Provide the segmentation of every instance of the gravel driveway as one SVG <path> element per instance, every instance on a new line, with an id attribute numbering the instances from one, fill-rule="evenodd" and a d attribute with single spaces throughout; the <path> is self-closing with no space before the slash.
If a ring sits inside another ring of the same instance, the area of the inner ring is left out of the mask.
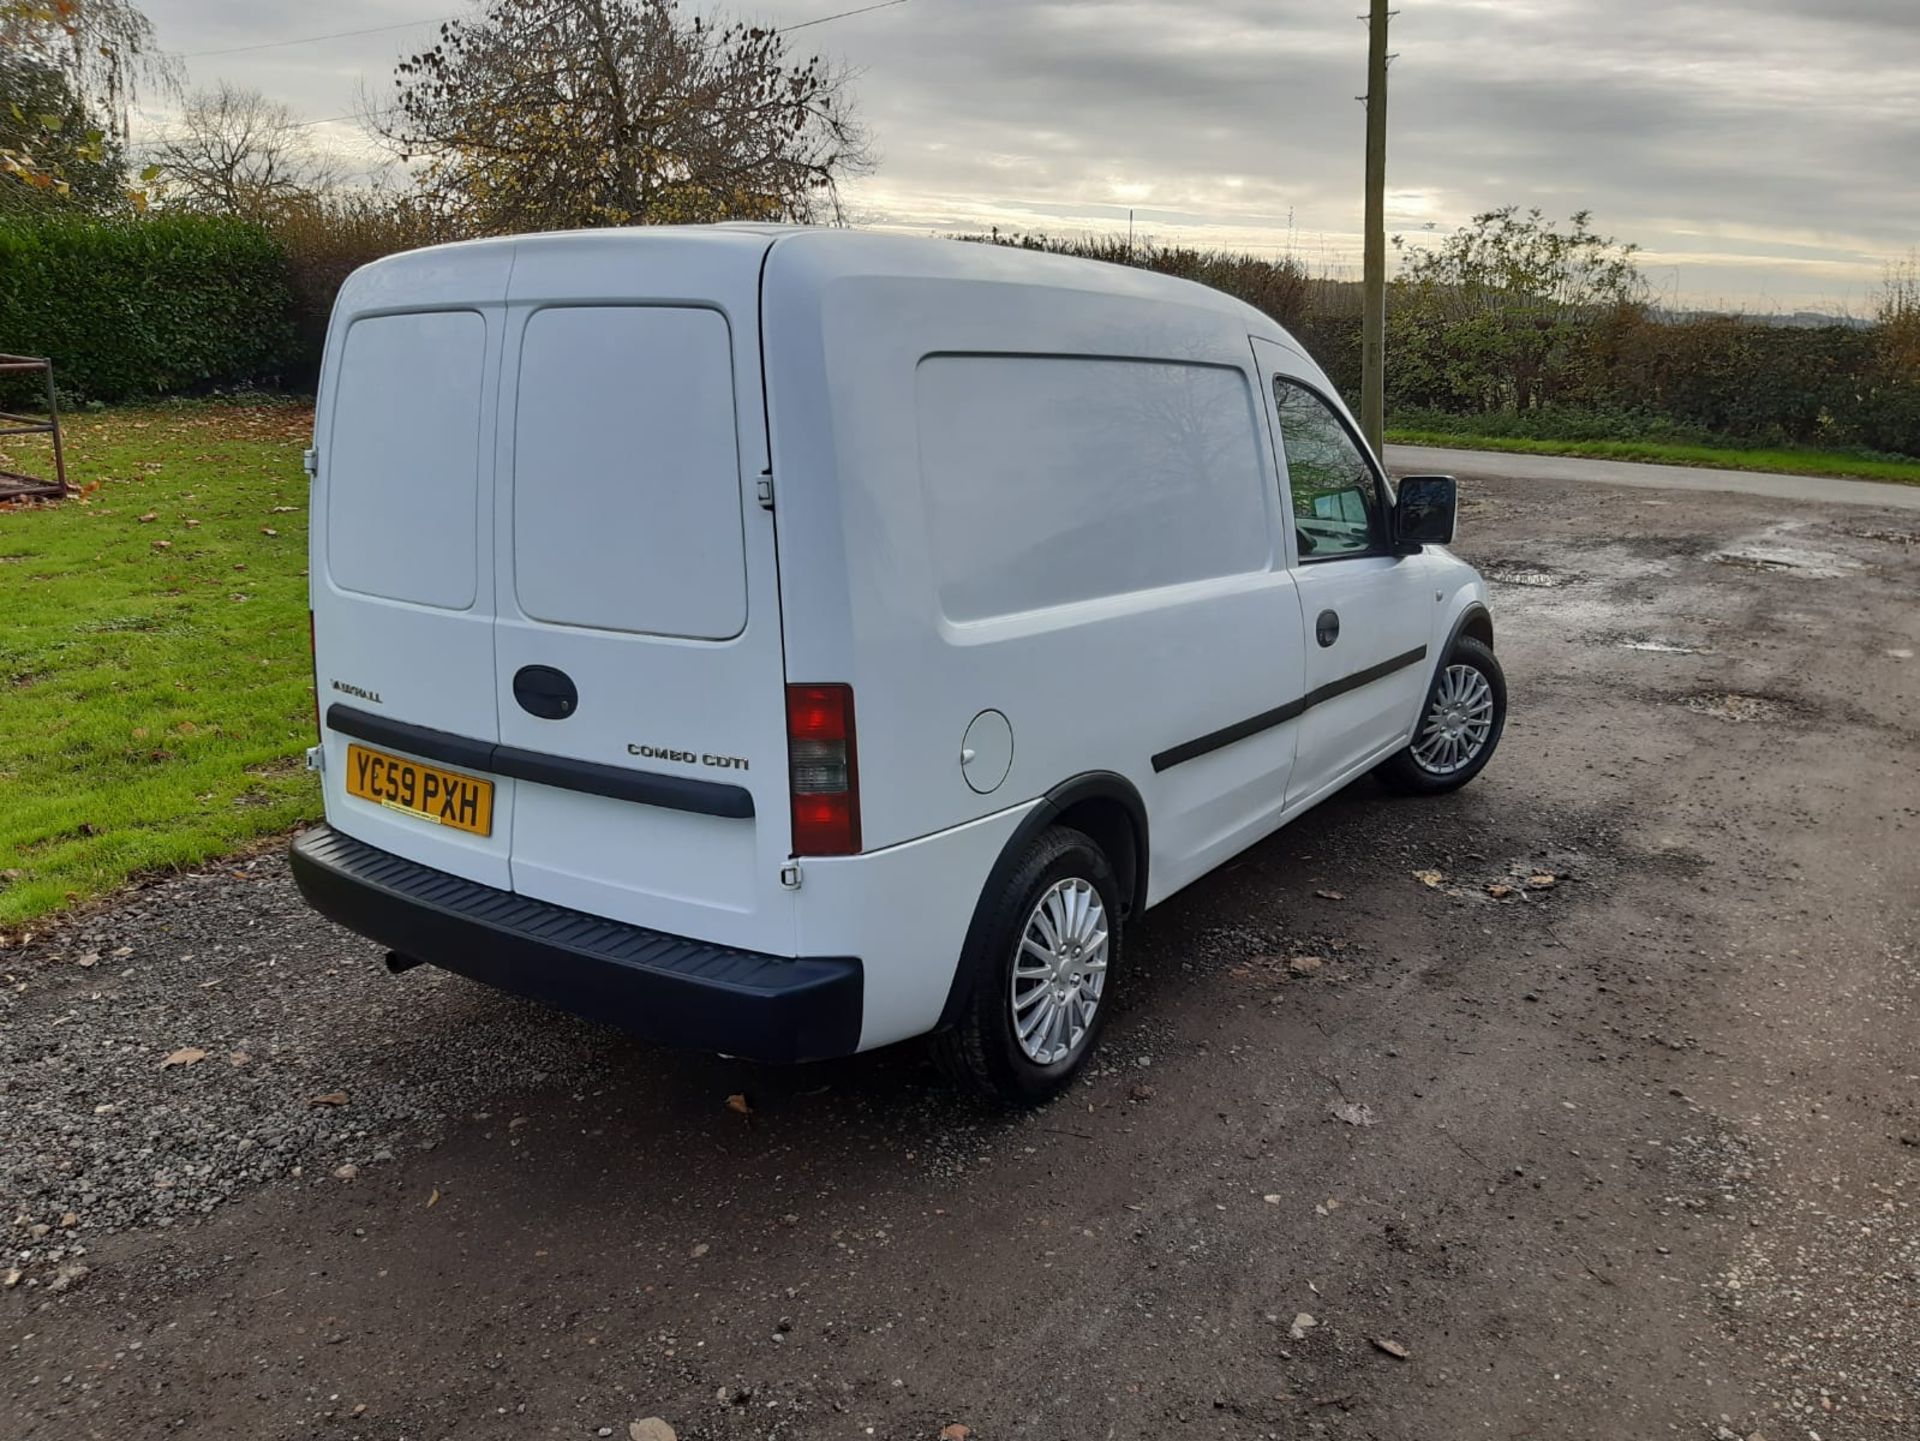
<path id="1" fill-rule="evenodd" d="M 625 1437 L 636 1419 L 663 1416 L 683 1438 L 996 1437 L 1743 1438 L 1895 1441 L 1920 1435 L 1920 660 L 1920 539 L 1912 512 L 1491 477 L 1468 483 L 1462 550 L 1491 575 L 1514 715 L 1493 769 L 1456 798 L 1408 803 L 1362 783 L 1147 917 L 1101 1070 L 1046 1112 L 1007 1118 L 947 1093 L 914 1048 L 790 1071 L 661 1052 L 427 969 L 389 978 L 374 948 L 312 917 L 275 854 L 157 883 L 0 953 L 0 1193 L 13 1221 L 0 1308 L 0 1437 Z"/>

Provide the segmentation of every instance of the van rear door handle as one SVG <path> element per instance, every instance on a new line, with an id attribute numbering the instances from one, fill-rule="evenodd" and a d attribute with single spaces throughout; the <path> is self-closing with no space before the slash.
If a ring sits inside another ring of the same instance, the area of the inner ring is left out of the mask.
<path id="1" fill-rule="evenodd" d="M 1321 611 L 1316 622 L 1316 640 L 1322 648 L 1330 647 L 1337 641 L 1340 631 L 1340 621 L 1336 612 L 1330 609 Z"/>

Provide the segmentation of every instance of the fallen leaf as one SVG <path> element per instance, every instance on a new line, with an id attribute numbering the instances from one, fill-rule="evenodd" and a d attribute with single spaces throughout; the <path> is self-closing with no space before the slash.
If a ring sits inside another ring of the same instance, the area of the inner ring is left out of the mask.
<path id="1" fill-rule="evenodd" d="M 695 1244 L 691 1249 L 690 1254 L 692 1258 L 698 1259 L 708 1254 L 710 1250 L 710 1244 L 704 1242 Z"/>
<path id="2" fill-rule="evenodd" d="M 263 526 L 259 529 L 263 535 L 270 537 L 277 537 L 279 533 L 276 529 L 268 526 Z"/>
<path id="3" fill-rule="evenodd" d="M 171 548 L 171 542 L 163 539 L 152 542 L 151 547 L 158 550 L 165 550 Z"/>
<path id="4" fill-rule="evenodd" d="M 183 1047 L 169 1054 L 162 1063 L 162 1069 L 177 1066 L 192 1066 L 206 1059 L 208 1053 L 203 1049 L 196 1047 Z"/>
<path id="5" fill-rule="evenodd" d="M 425 1208 L 430 1208 L 438 1203 L 441 1194 L 437 1188 L 432 1189 L 430 1195 L 425 1204 Z"/>
<path id="6" fill-rule="evenodd" d="M 309 1104 L 313 1106 L 344 1106 L 348 1104 L 348 1094 L 343 1091 L 336 1091 L 310 1097 Z"/>
<path id="7" fill-rule="evenodd" d="M 672 1426 L 659 1417 L 650 1417 L 630 1423 L 628 1430 L 629 1441 L 678 1441 L 677 1434 Z"/>
<path id="8" fill-rule="evenodd" d="M 90 968 L 99 961 L 99 951 L 89 951 L 77 958 L 76 964 L 84 968 Z"/>
<path id="9" fill-rule="evenodd" d="M 1341 901 L 1345 899 L 1344 893 L 1332 890 L 1316 890 L 1315 895 L 1319 898 L 1331 901 Z"/>
<path id="10" fill-rule="evenodd" d="M 270 508 L 270 514 L 276 514 L 293 513 L 297 507 L 281 505 Z"/>
<path id="11" fill-rule="evenodd" d="M 229 1053 L 228 1059 L 231 1066 L 239 1067 L 249 1064 L 251 1059 L 250 1054 L 242 1050 L 236 1050 Z"/>
<path id="12" fill-rule="evenodd" d="M 1297 1341 L 1306 1339 L 1308 1332 L 1317 1327 L 1318 1323 L 1315 1317 L 1309 1313 L 1302 1312 L 1297 1314 L 1290 1328 L 1289 1334 L 1292 1339 Z"/>
<path id="13" fill-rule="evenodd" d="M 1376 1124 L 1375 1117 L 1367 1105 L 1348 1102 L 1341 1102 L 1330 1107 L 1330 1113 L 1334 1118 L 1347 1124 L 1359 1127 L 1368 1127 Z"/>
<path id="14" fill-rule="evenodd" d="M 1486 886 L 1487 893 L 1495 899 L 1505 899 L 1515 894 L 1515 888 L 1509 884 L 1495 883 Z"/>
<path id="15" fill-rule="evenodd" d="M 973 1434 L 968 1426 L 958 1423 L 953 1423 L 943 1427 L 939 1435 L 941 1441 L 965 1441 Z"/>
<path id="16" fill-rule="evenodd" d="M 743 1093 L 736 1093 L 728 1096 L 726 1103 L 727 1108 L 744 1116 L 752 1116 L 753 1108 L 747 1096 Z"/>
<path id="17" fill-rule="evenodd" d="M 1540 890 L 1549 889 L 1555 886 L 1558 878 L 1550 873 L 1541 873 L 1530 876 L 1526 883 L 1529 889 Z"/>
<path id="18" fill-rule="evenodd" d="M 1398 1359 L 1404 1360 L 1409 1358 L 1410 1354 L 1407 1348 L 1395 1341 L 1379 1337 L 1369 1337 L 1370 1343 L 1379 1350 Z"/>
<path id="19" fill-rule="evenodd" d="M 1446 878 L 1443 873 L 1437 870 L 1419 870 L 1412 873 L 1414 878 L 1420 881 L 1429 888 L 1437 888 L 1443 884 Z"/>
<path id="20" fill-rule="evenodd" d="M 201 523 L 198 519 L 187 519 L 184 523 L 187 528 L 197 528 Z"/>
<path id="21" fill-rule="evenodd" d="M 1308 975 L 1316 972 L 1321 969 L 1323 962 L 1322 958 L 1311 956 L 1298 956 L 1291 959 L 1288 963 L 1288 968 L 1291 973 L 1297 975 Z"/>
<path id="22" fill-rule="evenodd" d="M 122 946 L 115 949 L 111 954 L 116 958 L 124 958 L 133 955 L 133 948 L 130 946 Z"/>
<path id="23" fill-rule="evenodd" d="M 157 513 L 150 511 L 138 517 L 138 523 L 145 524 L 154 521 L 157 517 Z"/>

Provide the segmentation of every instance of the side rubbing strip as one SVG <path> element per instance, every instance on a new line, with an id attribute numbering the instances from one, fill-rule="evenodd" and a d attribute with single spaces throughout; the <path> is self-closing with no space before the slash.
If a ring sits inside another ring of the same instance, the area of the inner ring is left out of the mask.
<path id="1" fill-rule="evenodd" d="M 402 722 L 335 703 L 326 709 L 326 726 L 333 731 L 453 766 L 590 794 L 700 814 L 743 819 L 755 815 L 752 793 L 744 787 L 542 754 Z"/>
<path id="2" fill-rule="evenodd" d="M 1423 661 L 1428 647 L 1422 646 L 1319 687 L 1296 700 L 1152 756 L 1152 768 L 1157 773 L 1235 743 L 1299 717 L 1315 706 Z"/>

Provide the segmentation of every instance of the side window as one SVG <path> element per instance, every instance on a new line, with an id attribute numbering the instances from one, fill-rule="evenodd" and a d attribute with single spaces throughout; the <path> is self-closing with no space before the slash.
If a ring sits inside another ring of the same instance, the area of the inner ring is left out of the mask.
<path id="1" fill-rule="evenodd" d="M 1282 377 L 1275 380 L 1275 395 L 1301 560 L 1308 561 L 1376 553 L 1384 541 L 1379 492 L 1373 469 L 1339 416 L 1314 392 Z"/>

